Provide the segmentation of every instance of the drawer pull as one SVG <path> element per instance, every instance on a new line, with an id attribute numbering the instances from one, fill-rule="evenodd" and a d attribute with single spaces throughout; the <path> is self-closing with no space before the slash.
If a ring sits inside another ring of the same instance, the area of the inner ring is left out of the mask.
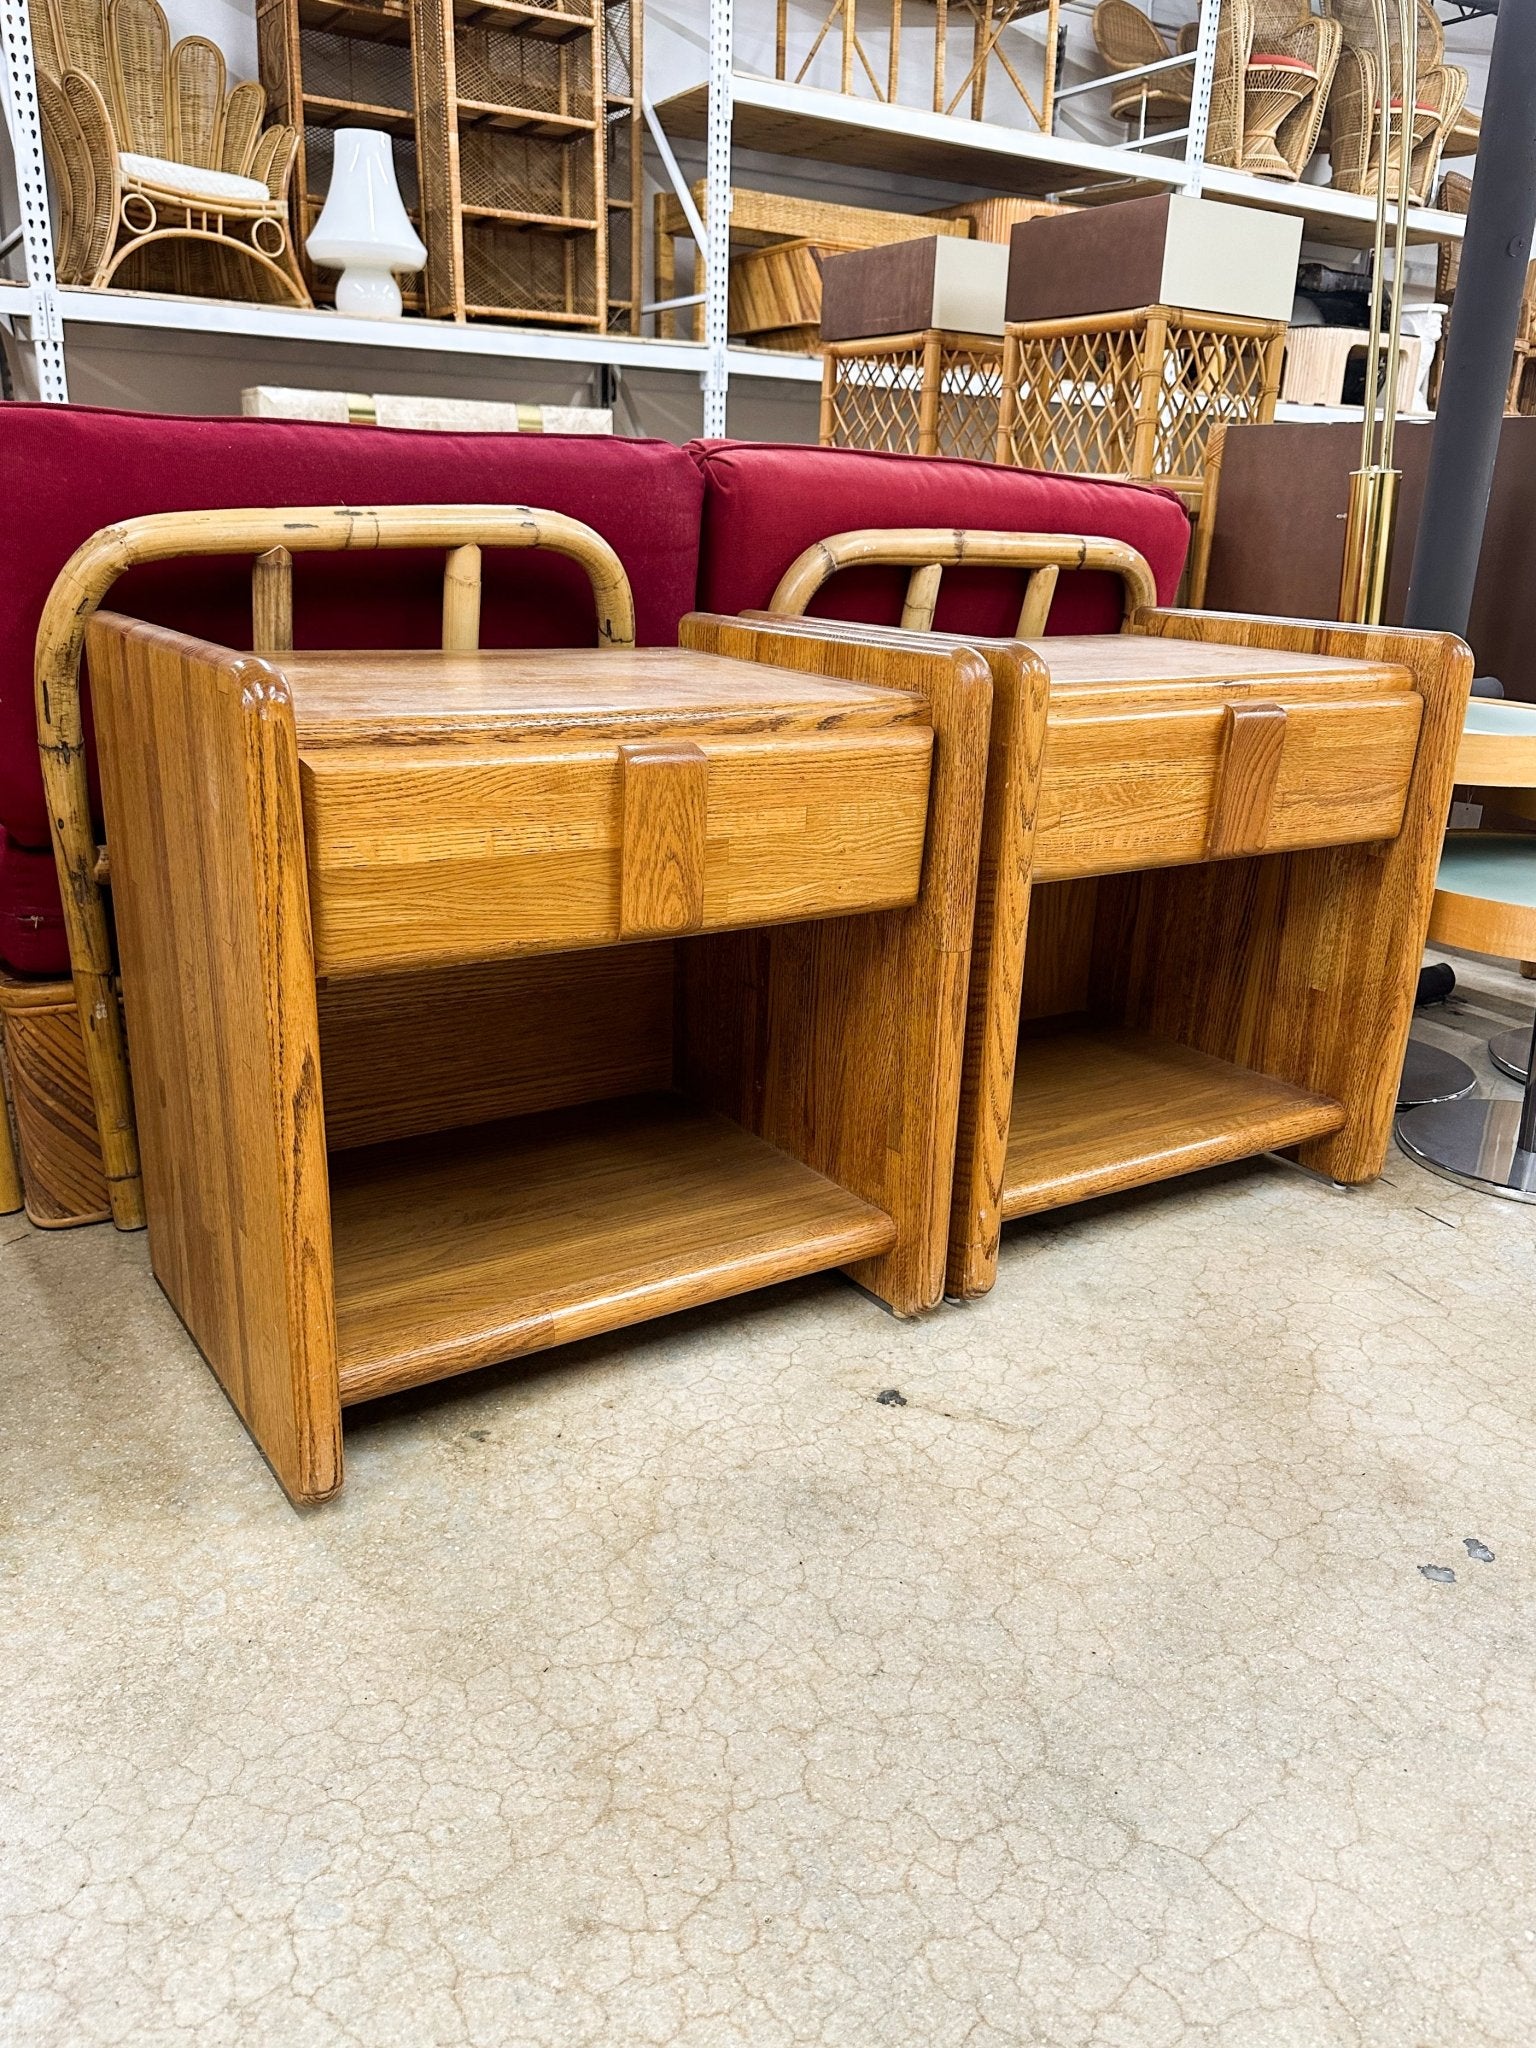
<path id="1" fill-rule="evenodd" d="M 622 940 L 670 936 L 699 930 L 703 926 L 708 759 L 692 741 L 670 740 L 619 746 L 622 816 L 619 928 Z"/>
<path id="2" fill-rule="evenodd" d="M 1286 710 L 1278 704 L 1267 703 L 1241 707 L 1224 707 L 1216 776 L 1211 803 L 1207 858 L 1213 859 L 1257 853 L 1266 845 L 1285 736 Z"/>

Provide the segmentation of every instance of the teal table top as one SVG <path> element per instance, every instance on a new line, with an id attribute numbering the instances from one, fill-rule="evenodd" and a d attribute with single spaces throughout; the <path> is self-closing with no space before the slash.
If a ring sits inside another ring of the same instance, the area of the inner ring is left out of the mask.
<path id="1" fill-rule="evenodd" d="M 1536 909 L 1536 835 L 1457 834 L 1448 835 L 1442 851 L 1436 887 L 1451 893 Z"/>

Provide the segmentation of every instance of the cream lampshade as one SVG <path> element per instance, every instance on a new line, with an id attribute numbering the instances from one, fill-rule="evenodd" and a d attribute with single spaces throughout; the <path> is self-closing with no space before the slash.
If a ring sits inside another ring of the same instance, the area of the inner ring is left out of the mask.
<path id="1" fill-rule="evenodd" d="M 337 312 L 365 318 L 389 319 L 401 316 L 403 300 L 393 272 L 419 269 L 428 255 L 406 212 L 396 180 L 389 135 L 377 130 L 343 127 L 335 131 L 333 173 L 323 210 L 306 242 L 307 253 L 316 265 L 343 271 L 336 288 Z"/>

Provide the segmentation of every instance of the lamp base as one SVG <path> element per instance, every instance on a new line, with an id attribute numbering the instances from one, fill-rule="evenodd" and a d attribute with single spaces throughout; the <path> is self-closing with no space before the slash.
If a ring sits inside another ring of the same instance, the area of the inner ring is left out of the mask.
<path id="1" fill-rule="evenodd" d="M 1476 1086 L 1476 1074 L 1465 1062 L 1425 1042 L 1409 1038 L 1396 1106 L 1400 1112 L 1421 1105 L 1445 1102 L 1469 1095 Z"/>
<path id="2" fill-rule="evenodd" d="M 1488 1047 L 1491 1063 L 1502 1072 L 1522 1084 L 1528 1080 L 1532 1036 L 1530 1026 L 1521 1026 L 1489 1038 Z"/>
<path id="3" fill-rule="evenodd" d="M 403 312 L 402 294 L 394 276 L 388 268 L 353 265 L 343 270 L 336 287 L 336 311 L 350 317 L 384 320 L 400 319 Z"/>
<path id="4" fill-rule="evenodd" d="M 1515 1100 L 1460 1099 L 1423 1105 L 1403 1113 L 1396 1121 L 1397 1143 L 1409 1158 L 1439 1176 L 1484 1193 L 1522 1202 L 1536 1203 L 1536 1152 L 1522 1149 L 1518 1142 L 1522 1103 Z"/>

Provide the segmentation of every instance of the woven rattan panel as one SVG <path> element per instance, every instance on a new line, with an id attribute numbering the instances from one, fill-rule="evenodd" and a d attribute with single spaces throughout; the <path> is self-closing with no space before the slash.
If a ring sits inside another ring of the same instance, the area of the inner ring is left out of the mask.
<path id="1" fill-rule="evenodd" d="M 485 207 L 570 218 L 591 219 L 595 204 L 593 155 L 589 143 L 572 144 L 555 139 L 502 133 L 491 129 L 466 128 L 460 133 L 459 162 L 463 207 Z"/>
<path id="2" fill-rule="evenodd" d="M 594 244 L 590 238 L 578 235 L 564 236 L 492 222 L 466 220 L 464 226 L 465 297 L 470 308 L 537 314 L 570 313 L 596 321 L 597 299 Z"/>
<path id="3" fill-rule="evenodd" d="M 592 86 L 592 39 L 587 36 L 561 43 L 542 36 L 516 35 L 495 29 L 460 26 L 455 41 L 458 97 L 464 101 L 559 114 L 574 112 L 573 101 L 590 98 Z"/>
<path id="4" fill-rule="evenodd" d="M 367 125 L 364 108 L 387 108 L 408 117 L 414 105 L 410 51 L 404 44 L 336 34 L 309 28 L 301 30 L 300 45 L 303 85 L 306 95 L 359 104 L 359 125 Z"/>
<path id="5" fill-rule="evenodd" d="M 1001 390 L 1001 360 L 997 351 L 945 345 L 940 349 L 934 449 L 923 448 L 921 432 L 925 378 L 925 349 L 922 344 L 865 355 L 841 354 L 834 357 L 830 446 L 890 452 L 927 453 L 990 461 L 995 454 Z"/>
<path id="6" fill-rule="evenodd" d="M 1210 433 L 1219 422 L 1258 420 L 1264 411 L 1269 336 L 1227 334 L 1170 323 L 1161 356 L 1151 465 L 1137 461 L 1137 438 L 1148 330 L 1134 327 L 1018 339 L 1016 407 L 1006 457 L 1013 465 L 1079 474 L 1138 475 L 1199 480 Z"/>

